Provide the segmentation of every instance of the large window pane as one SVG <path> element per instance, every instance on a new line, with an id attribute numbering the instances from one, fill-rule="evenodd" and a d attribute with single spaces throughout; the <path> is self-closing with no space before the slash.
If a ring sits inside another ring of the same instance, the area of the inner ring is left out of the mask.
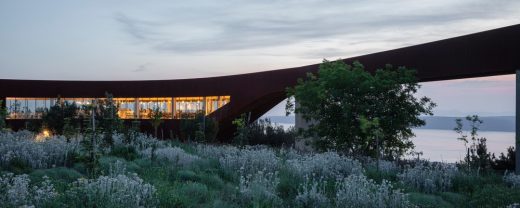
<path id="1" fill-rule="evenodd" d="M 171 119 L 172 117 L 172 98 L 138 98 L 138 106 L 139 118 L 144 119 L 150 119 L 152 115 L 153 109 L 158 108 L 163 114 L 163 119 Z"/>

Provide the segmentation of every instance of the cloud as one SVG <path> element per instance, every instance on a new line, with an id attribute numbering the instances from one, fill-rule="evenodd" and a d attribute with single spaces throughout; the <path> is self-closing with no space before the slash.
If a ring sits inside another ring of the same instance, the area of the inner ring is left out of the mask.
<path id="1" fill-rule="evenodd" d="M 136 69 L 132 70 L 132 72 L 143 72 L 149 70 L 149 66 L 152 64 L 148 62 L 143 64 L 142 64 L 137 67 Z"/>
<path id="2" fill-rule="evenodd" d="M 315 40 L 342 40 L 348 48 L 351 43 L 364 44 L 376 41 L 385 42 L 398 40 L 393 42 L 404 44 L 412 38 L 420 39 L 437 34 L 431 32 L 431 26 L 445 33 L 468 29 L 454 23 L 469 21 L 490 21 L 500 17 L 518 16 L 512 8 L 518 8 L 520 4 L 514 1 L 489 2 L 485 1 L 432 1 L 428 2 L 406 1 L 374 1 L 361 3 L 354 1 L 315 1 L 311 0 L 293 1 L 245 1 L 236 0 L 224 2 L 196 1 L 190 3 L 178 4 L 165 8 L 165 12 L 148 16 L 117 13 L 114 18 L 122 27 L 123 31 L 135 40 L 156 50 L 179 53 L 206 53 L 237 50 L 249 50 L 295 44 Z M 344 51 L 340 49 L 326 50 L 334 46 L 328 46 L 320 49 L 310 49 L 302 57 L 314 57 L 318 55 L 333 55 Z"/>

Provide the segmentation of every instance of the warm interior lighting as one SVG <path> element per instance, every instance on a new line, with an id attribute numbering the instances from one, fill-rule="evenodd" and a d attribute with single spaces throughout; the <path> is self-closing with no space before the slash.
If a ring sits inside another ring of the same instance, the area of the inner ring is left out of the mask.
<path id="1" fill-rule="evenodd" d="M 45 129 L 43 130 L 37 135 L 36 134 L 35 141 L 40 142 L 44 141 L 51 136 L 51 134 L 49 130 Z"/>

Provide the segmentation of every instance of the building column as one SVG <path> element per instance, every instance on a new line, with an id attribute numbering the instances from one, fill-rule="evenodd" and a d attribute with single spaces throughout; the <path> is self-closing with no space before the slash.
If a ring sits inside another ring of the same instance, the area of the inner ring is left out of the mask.
<path id="1" fill-rule="evenodd" d="M 516 151 L 515 158 L 515 171 L 517 175 L 520 175 L 520 150 L 517 149 L 520 148 L 520 69 L 519 69 L 517 70 L 516 71 L 516 101 L 515 105 L 516 107 L 515 118 L 516 122 L 515 127 L 516 125 L 515 136 L 515 153 Z"/>

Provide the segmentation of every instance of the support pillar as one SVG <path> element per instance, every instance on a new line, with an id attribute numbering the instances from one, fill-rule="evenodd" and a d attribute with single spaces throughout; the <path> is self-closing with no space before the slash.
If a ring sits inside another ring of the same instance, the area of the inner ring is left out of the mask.
<path id="1" fill-rule="evenodd" d="M 520 150 L 517 148 L 520 148 L 520 69 L 516 70 L 516 87 L 515 85 L 516 91 L 516 100 L 515 107 L 516 105 L 515 120 L 515 124 L 516 128 L 515 133 L 515 153 L 516 151 L 515 158 L 515 171 L 517 175 L 520 175 Z"/>

